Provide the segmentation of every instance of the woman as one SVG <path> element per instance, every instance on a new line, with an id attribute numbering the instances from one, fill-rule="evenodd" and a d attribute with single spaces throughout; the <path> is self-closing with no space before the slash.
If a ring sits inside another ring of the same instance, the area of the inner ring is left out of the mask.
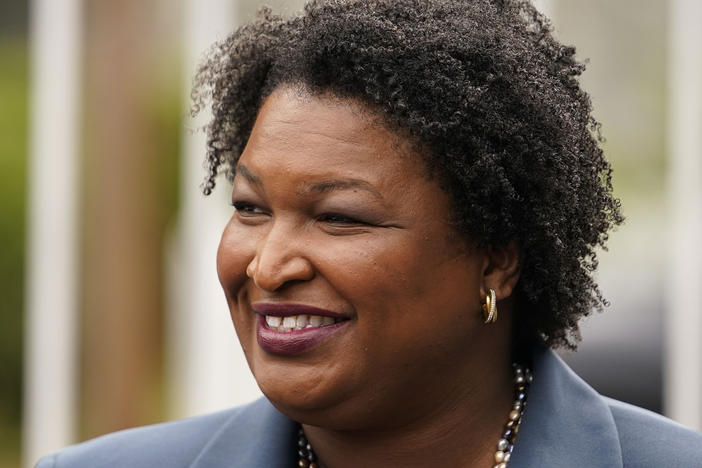
<path id="1" fill-rule="evenodd" d="M 218 254 L 218 273 L 238 336 L 253 373 L 266 398 L 250 405 L 204 417 L 113 434 L 45 458 L 39 466 L 263 466 L 389 466 L 534 467 L 701 466 L 702 436 L 645 411 L 601 397 L 577 377 L 547 348 L 576 346 L 579 318 L 602 307 L 603 299 L 591 275 L 596 266 L 595 248 L 604 246 L 609 229 L 622 221 L 617 200 L 611 196 L 610 169 L 599 146 L 588 97 L 576 81 L 584 67 L 574 59 L 574 49 L 560 45 L 551 36 L 547 21 L 524 0 L 429 1 L 313 1 L 300 16 L 284 20 L 264 10 L 258 19 L 215 46 L 196 78 L 195 112 L 210 104 L 214 115 L 208 129 L 208 175 L 204 189 L 209 194 L 221 172 L 233 183 L 233 215 L 222 236 Z"/>

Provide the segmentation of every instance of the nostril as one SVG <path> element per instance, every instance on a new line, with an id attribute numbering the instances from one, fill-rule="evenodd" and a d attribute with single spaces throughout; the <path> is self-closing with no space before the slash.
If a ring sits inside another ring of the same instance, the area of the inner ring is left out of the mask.
<path id="1" fill-rule="evenodd" d="M 254 254 L 246 268 L 246 274 L 257 288 L 269 291 L 274 291 L 284 286 L 304 281 L 310 281 L 314 276 L 314 269 L 303 248 L 308 245 L 298 239 L 291 241 L 294 237 L 290 229 L 273 229 L 263 238 L 259 240 Z"/>

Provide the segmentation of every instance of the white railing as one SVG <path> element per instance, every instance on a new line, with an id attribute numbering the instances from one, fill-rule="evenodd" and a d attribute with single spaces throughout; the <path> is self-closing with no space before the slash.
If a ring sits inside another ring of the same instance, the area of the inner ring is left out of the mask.
<path id="1" fill-rule="evenodd" d="M 663 247 L 670 253 L 666 295 L 664 377 L 664 407 L 667 415 L 688 426 L 702 430 L 702 53 L 700 49 L 702 42 L 702 3 L 698 0 L 672 0 L 669 4 L 669 45 L 668 82 L 669 86 L 668 139 L 668 188 L 670 217 L 660 221 L 667 223 L 670 229 L 667 244 Z"/>
<path id="2" fill-rule="evenodd" d="M 227 221 L 230 206 L 227 200 L 230 196 L 225 182 L 209 197 L 204 197 L 199 187 L 204 177 L 203 163 L 205 152 L 205 134 L 193 131 L 208 118 L 204 115 L 195 122 L 187 120 L 183 144 L 181 187 L 181 210 L 178 230 L 170 257 L 175 267 L 167 269 L 176 274 L 172 278 L 169 310 L 167 363 L 169 387 L 174 394 L 171 415 L 186 416 L 213 411 L 252 400 L 260 393 L 249 371 L 236 337 L 223 294 L 216 275 L 216 250 L 221 233 Z M 214 41 L 224 38 L 233 29 L 235 22 L 235 2 L 228 0 L 187 0 L 185 14 L 186 102 L 189 102 L 191 80 L 203 54 Z"/>
<path id="3" fill-rule="evenodd" d="M 29 173 L 27 251 L 23 437 L 23 465 L 32 466 L 39 456 L 75 441 L 77 405 L 78 290 L 77 285 L 78 243 L 78 145 L 80 69 L 81 5 L 79 0 L 36 0 L 31 3 L 31 85 Z"/>

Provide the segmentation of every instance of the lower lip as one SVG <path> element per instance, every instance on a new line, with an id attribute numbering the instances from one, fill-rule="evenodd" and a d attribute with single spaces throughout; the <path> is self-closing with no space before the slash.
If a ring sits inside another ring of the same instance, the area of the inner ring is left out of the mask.
<path id="1" fill-rule="evenodd" d="M 343 329 L 351 320 L 345 320 L 332 324 L 287 332 L 281 332 L 268 328 L 264 315 L 258 315 L 257 330 L 257 341 L 260 347 L 265 351 L 272 354 L 283 355 L 292 355 L 299 354 L 315 346 L 329 337 L 333 334 Z"/>

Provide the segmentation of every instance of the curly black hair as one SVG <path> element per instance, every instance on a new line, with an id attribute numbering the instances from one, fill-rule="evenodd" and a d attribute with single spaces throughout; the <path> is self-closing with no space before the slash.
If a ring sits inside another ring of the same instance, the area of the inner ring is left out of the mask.
<path id="1" fill-rule="evenodd" d="M 585 66 L 575 59 L 575 49 L 555 41 L 549 21 L 526 0 L 319 0 L 310 2 L 298 16 L 283 19 L 264 7 L 255 19 L 212 47 L 194 79 L 192 114 L 210 104 L 213 116 L 208 125 L 205 194 L 211 193 L 219 172 L 231 180 L 263 100 L 277 88 L 285 85 L 302 86 L 308 93 L 324 93 L 361 102 L 382 117 L 389 127 L 408 135 L 429 152 L 426 163 L 431 174 L 436 174 L 453 201 L 456 229 L 485 245 L 504 245 L 515 240 L 520 250 L 521 274 L 515 293 L 515 338 L 517 342 L 574 348 L 579 340 L 578 325 L 580 318 L 607 305 L 592 276 L 597 266 L 596 248 L 604 248 L 609 229 L 623 221 L 618 200 L 612 196 L 611 168 L 601 151 L 599 125 L 591 115 L 591 101 L 577 81 Z"/>

